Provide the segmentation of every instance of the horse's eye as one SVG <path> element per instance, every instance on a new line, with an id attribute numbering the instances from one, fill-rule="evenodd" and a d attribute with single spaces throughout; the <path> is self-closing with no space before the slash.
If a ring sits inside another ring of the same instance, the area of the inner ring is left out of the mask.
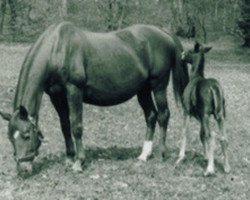
<path id="1" fill-rule="evenodd" d="M 26 140 L 29 140 L 30 138 L 30 136 L 28 132 L 21 134 L 22 138 Z"/>

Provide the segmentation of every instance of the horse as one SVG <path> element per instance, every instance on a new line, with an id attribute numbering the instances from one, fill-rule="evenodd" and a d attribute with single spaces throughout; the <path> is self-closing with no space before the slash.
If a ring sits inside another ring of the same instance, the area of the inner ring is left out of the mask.
<path id="1" fill-rule="evenodd" d="M 89 104 L 100 106 L 110 106 L 122 103 L 137 95 L 139 104 L 144 112 L 147 129 L 142 151 L 137 159 L 145 161 L 152 155 L 152 144 L 156 123 L 160 125 L 160 151 L 163 159 L 166 155 L 166 132 L 170 115 L 166 93 L 171 70 L 173 75 L 173 85 L 176 102 L 182 104 L 181 96 L 188 81 L 188 74 L 181 59 L 182 46 L 178 38 L 170 34 L 164 29 L 151 25 L 138 24 L 116 31 L 105 33 L 99 33 L 83 30 L 68 22 L 62 22 L 51 26 L 37 39 L 28 52 L 22 65 L 16 89 L 13 107 L 13 114 L 1 112 L 2 117 L 9 122 L 8 134 L 14 149 L 14 155 L 19 171 L 24 172 L 31 172 L 33 161 L 36 156 L 43 137 L 38 125 L 39 117 L 39 111 L 43 94 L 47 94 L 59 116 L 62 131 L 65 141 L 67 158 L 73 162 L 72 167 L 74 171 L 82 171 L 82 165 L 85 159 L 84 149 L 82 144 L 83 118 L 83 102 Z"/>
<path id="2" fill-rule="evenodd" d="M 203 145 L 205 157 L 208 158 L 208 163 L 207 168 L 204 174 L 206 176 L 214 175 L 214 159 L 215 137 L 215 132 L 210 132 L 209 120 L 211 115 L 213 115 L 216 121 L 221 135 L 220 140 L 221 145 L 224 158 L 224 171 L 229 174 L 230 170 L 230 166 L 228 160 L 228 155 L 227 150 L 228 146 L 228 142 L 224 125 L 225 117 L 225 100 L 222 87 L 216 79 L 204 77 L 205 53 L 209 52 L 212 47 L 205 46 L 197 42 L 196 42 L 192 50 L 184 51 L 182 54 L 182 60 L 187 63 L 191 64 L 191 69 L 189 72 L 190 79 L 188 84 L 185 89 L 183 95 L 184 119 L 184 124 L 182 132 L 182 140 L 178 159 L 175 164 L 176 167 L 185 157 L 186 140 L 190 118 L 195 117 L 199 122 L 201 127 L 200 130 L 200 138 Z"/>

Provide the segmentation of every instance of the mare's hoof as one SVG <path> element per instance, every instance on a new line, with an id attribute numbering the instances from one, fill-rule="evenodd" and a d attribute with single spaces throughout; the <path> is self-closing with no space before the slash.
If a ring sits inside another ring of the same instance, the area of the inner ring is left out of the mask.
<path id="1" fill-rule="evenodd" d="M 147 161 L 149 156 L 145 155 L 146 154 L 141 154 L 137 159 L 141 161 L 146 162 Z"/>
<path id="2" fill-rule="evenodd" d="M 215 172 L 213 171 L 209 171 L 207 170 L 204 174 L 205 177 L 214 177 L 215 176 Z"/>
<path id="3" fill-rule="evenodd" d="M 74 163 L 72 158 L 68 158 L 68 156 L 65 160 L 65 164 L 67 167 L 71 167 Z"/>
<path id="4" fill-rule="evenodd" d="M 76 160 L 72 167 L 73 171 L 76 172 L 82 172 L 83 171 L 82 166 L 82 162 L 80 160 Z"/>

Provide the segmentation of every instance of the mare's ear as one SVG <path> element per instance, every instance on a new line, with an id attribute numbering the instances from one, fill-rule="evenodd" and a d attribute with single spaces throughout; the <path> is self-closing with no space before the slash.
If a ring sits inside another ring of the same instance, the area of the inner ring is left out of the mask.
<path id="1" fill-rule="evenodd" d="M 208 46 L 203 48 L 203 52 L 206 53 L 208 52 L 213 48 Z"/>
<path id="2" fill-rule="evenodd" d="M 22 120 L 27 120 L 28 118 L 28 112 L 26 108 L 24 106 L 20 105 L 19 109 L 20 117 Z"/>
<path id="3" fill-rule="evenodd" d="M 201 46 L 199 42 L 196 41 L 194 47 L 194 51 L 195 53 L 199 52 L 200 48 L 200 46 Z"/>
<path id="4" fill-rule="evenodd" d="M 39 129 L 38 133 L 38 137 L 40 141 L 44 141 L 44 137 L 41 131 Z"/>
<path id="5" fill-rule="evenodd" d="M 0 111 L 0 114 L 4 120 L 10 121 L 11 117 L 11 114 L 7 113 L 4 113 Z"/>

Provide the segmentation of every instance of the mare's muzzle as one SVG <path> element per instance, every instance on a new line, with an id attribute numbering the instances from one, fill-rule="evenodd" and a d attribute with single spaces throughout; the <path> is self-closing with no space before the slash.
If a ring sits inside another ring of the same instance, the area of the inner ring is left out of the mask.
<path id="1" fill-rule="evenodd" d="M 15 160 L 17 164 L 17 169 L 18 175 L 25 177 L 26 176 L 32 175 L 33 171 L 33 161 L 36 155 L 37 157 L 38 153 L 37 151 L 35 152 L 30 154 L 24 157 L 18 158 L 19 157 L 15 157 Z"/>
<path id="2" fill-rule="evenodd" d="M 26 177 L 32 175 L 33 171 L 33 162 L 31 161 L 27 161 L 25 162 L 21 162 L 17 163 L 17 171 L 18 175 L 22 177 Z"/>
<path id="3" fill-rule="evenodd" d="M 32 153 L 26 156 L 21 158 L 15 157 L 15 161 L 18 163 L 25 162 L 32 162 L 37 154 L 35 151 L 34 153 Z"/>

